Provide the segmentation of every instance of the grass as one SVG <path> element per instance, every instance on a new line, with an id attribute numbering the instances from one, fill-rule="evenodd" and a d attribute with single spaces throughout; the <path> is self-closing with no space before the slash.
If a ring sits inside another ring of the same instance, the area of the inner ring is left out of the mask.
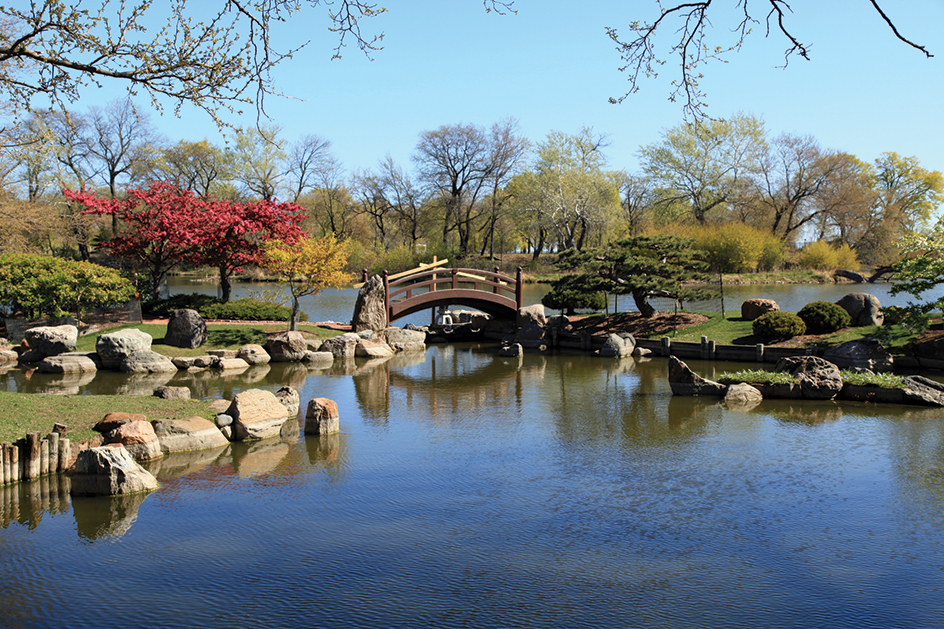
<path id="1" fill-rule="evenodd" d="M 182 419 L 195 416 L 211 419 L 217 414 L 211 408 L 209 401 L 195 400 L 166 400 L 154 397 L 104 396 L 81 395 L 65 396 L 28 394 L 0 392 L 0 441 L 12 442 L 31 432 L 40 432 L 45 435 L 52 431 L 54 423 L 61 423 L 69 427 L 68 438 L 74 441 L 89 439 L 97 434 L 92 429 L 106 414 L 116 411 L 144 414 L 148 420 L 161 419 Z"/>
<path id="2" fill-rule="evenodd" d="M 210 349 L 236 349 L 246 344 L 255 344 L 264 345 L 269 334 L 286 331 L 286 325 L 278 323 L 265 324 L 247 323 L 243 324 L 208 324 L 208 340 L 198 348 L 180 348 L 164 343 L 164 336 L 167 328 L 166 324 L 128 324 L 100 330 L 95 333 L 80 337 L 77 343 L 77 352 L 93 352 L 98 335 L 123 329 L 136 328 L 152 336 L 152 351 L 171 357 L 185 357 L 205 355 Z M 299 331 L 308 338 L 324 339 L 339 335 L 341 332 L 311 324 L 299 323 Z"/>
<path id="3" fill-rule="evenodd" d="M 841 373 L 844 383 L 860 386 L 876 386 L 886 388 L 895 388 L 904 389 L 908 387 L 904 377 L 888 373 L 880 373 L 870 374 L 860 373 L 844 370 Z"/>
<path id="4" fill-rule="evenodd" d="M 718 382 L 725 384 L 732 384 L 741 383 L 766 385 L 785 384 L 790 384 L 796 382 L 796 378 L 792 374 L 785 372 L 775 372 L 756 369 L 752 370 L 742 370 L 735 372 L 728 372 L 724 373 L 718 378 Z"/>

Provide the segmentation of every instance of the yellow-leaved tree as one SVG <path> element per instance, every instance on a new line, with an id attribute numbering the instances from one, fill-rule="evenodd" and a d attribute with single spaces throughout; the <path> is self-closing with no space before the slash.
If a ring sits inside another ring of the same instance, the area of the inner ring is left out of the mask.
<path id="1" fill-rule="evenodd" d="M 309 296 L 317 296 L 326 288 L 339 288 L 349 281 L 349 276 L 344 270 L 350 251 L 350 244 L 348 240 L 340 241 L 333 234 L 320 238 L 305 237 L 291 244 L 279 241 L 270 241 L 266 245 L 263 261 L 263 267 L 276 274 L 287 284 L 292 297 L 292 309 L 289 330 L 297 330 L 300 297 Z"/>

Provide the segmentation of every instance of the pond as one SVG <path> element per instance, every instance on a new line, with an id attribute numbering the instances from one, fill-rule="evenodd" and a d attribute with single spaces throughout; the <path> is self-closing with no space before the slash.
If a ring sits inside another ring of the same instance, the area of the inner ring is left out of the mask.
<path id="1" fill-rule="evenodd" d="M 927 627 L 944 625 L 944 421 L 939 410 L 828 402 L 764 401 L 752 409 L 731 409 L 713 400 L 673 397 L 666 381 L 666 360 L 603 359 L 573 352 L 499 359 L 493 346 L 456 344 L 375 364 L 358 360 L 321 372 L 282 367 L 234 379 L 201 381 L 198 394 L 218 398 L 252 387 L 297 386 L 303 401 L 324 396 L 339 402 L 342 434 L 327 438 L 289 436 L 154 463 L 162 488 L 149 496 L 71 500 L 53 478 L 0 490 L 0 594 L 4 627 L 726 627 Z M 703 376 L 745 365 L 689 362 Z"/>

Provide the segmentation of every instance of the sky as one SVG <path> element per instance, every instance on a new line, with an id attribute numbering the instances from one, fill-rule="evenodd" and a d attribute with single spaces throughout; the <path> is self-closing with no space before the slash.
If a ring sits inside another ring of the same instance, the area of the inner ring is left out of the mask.
<path id="1" fill-rule="evenodd" d="M 629 89 L 618 52 L 604 30 L 609 26 L 626 33 L 629 21 L 655 18 L 656 1 L 594 0 L 584 3 L 559 0 L 515 0 L 516 15 L 487 14 L 479 0 L 388 0 L 387 13 L 364 24 L 369 33 L 384 33 L 383 49 L 366 58 L 357 48 L 345 48 L 341 59 L 331 60 L 335 40 L 320 9 L 305 11 L 275 33 L 286 46 L 309 39 L 312 43 L 274 72 L 275 85 L 291 98 L 269 97 L 266 109 L 288 140 L 311 133 L 330 140 L 333 153 L 350 174 L 374 167 L 388 154 L 407 170 L 420 133 L 444 125 L 473 123 L 487 128 L 508 116 L 518 120 L 522 134 L 537 143 L 553 131 L 576 133 L 585 126 L 608 137 L 608 167 L 637 173 L 639 147 L 659 141 L 662 131 L 684 122 L 681 104 L 668 102 L 669 83 L 678 73 L 670 58 L 658 79 L 646 81 L 620 104 L 610 104 L 609 97 L 620 97 Z M 704 69 L 709 114 L 721 118 L 740 111 L 762 118 L 771 137 L 784 133 L 814 136 L 824 148 L 849 152 L 868 162 L 887 151 L 917 157 L 924 168 L 944 171 L 944 42 L 939 25 L 944 23 L 944 0 L 884 0 L 885 9 L 903 35 L 929 49 L 932 59 L 898 41 L 867 0 L 791 0 L 794 14 L 786 18 L 796 37 L 811 46 L 811 62 L 796 56 L 782 69 L 786 41 L 775 33 L 765 38 L 763 24 L 757 25 L 741 50 Z M 150 119 L 169 141 L 208 139 L 219 144 L 224 140 L 205 113 L 185 108 L 182 117 L 152 114 Z M 733 42 L 737 0 L 725 0 L 714 15 L 710 42 L 721 44 Z M 116 95 L 108 88 L 83 98 L 82 104 L 103 104 Z M 254 125 L 255 112 L 225 119 L 235 125 Z M 666 31 L 657 42 L 665 48 L 673 33 Z M 753 0 L 749 6 L 763 12 L 764 2 Z"/>

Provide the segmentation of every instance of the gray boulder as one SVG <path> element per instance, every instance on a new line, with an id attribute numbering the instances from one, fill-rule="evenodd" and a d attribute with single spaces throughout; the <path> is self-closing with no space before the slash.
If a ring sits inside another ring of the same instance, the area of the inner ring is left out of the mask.
<path id="1" fill-rule="evenodd" d="M 893 369 L 894 361 L 892 356 L 878 339 L 867 337 L 867 338 L 851 340 L 831 348 L 824 353 L 823 358 L 841 368 L 856 368 L 867 369 L 873 372 L 887 372 Z"/>
<path id="2" fill-rule="evenodd" d="M 362 339 L 357 344 L 355 348 L 355 356 L 367 358 L 383 358 L 393 356 L 394 352 L 386 343 L 372 340 Z"/>
<path id="3" fill-rule="evenodd" d="M 692 371 L 685 363 L 674 356 L 669 356 L 669 381 L 672 392 L 676 395 L 686 395 L 724 397 L 728 387 L 720 383 L 703 378 Z"/>
<path id="4" fill-rule="evenodd" d="M 86 449 L 79 452 L 75 463 L 68 471 L 71 481 L 71 495 L 78 496 L 117 495 L 152 491 L 158 488 L 159 484 L 155 477 L 137 463 L 125 447 L 115 444 Z"/>
<path id="5" fill-rule="evenodd" d="M 834 364 L 821 358 L 813 356 L 781 358 L 775 366 L 775 372 L 787 372 L 798 378 L 802 399 L 832 399 L 843 389 L 843 383 L 839 368 Z"/>
<path id="6" fill-rule="evenodd" d="M 208 332 L 206 322 L 196 310 L 190 309 L 177 309 L 171 313 L 168 322 L 164 342 L 172 346 L 186 348 L 196 348 L 203 344 L 208 339 Z"/>
<path id="7" fill-rule="evenodd" d="M 188 370 L 193 369 L 197 370 L 212 367 L 218 359 L 217 357 L 208 355 L 203 356 L 189 357 L 175 357 L 170 360 L 179 370 Z"/>
<path id="8" fill-rule="evenodd" d="M 855 292 L 846 295 L 835 303 L 841 307 L 849 313 L 851 320 L 851 325 L 857 327 L 873 325 L 882 325 L 884 318 L 881 308 L 880 300 L 871 294 L 859 292 Z"/>
<path id="9" fill-rule="evenodd" d="M 105 444 L 121 444 L 136 461 L 149 461 L 162 457 L 163 453 L 157 436 L 151 423 L 143 419 L 122 424 L 105 436 Z"/>
<path id="10" fill-rule="evenodd" d="M 118 367 L 119 371 L 126 373 L 159 373 L 174 372 L 178 371 L 178 367 L 168 357 L 149 350 L 138 350 L 123 358 Z"/>
<path id="11" fill-rule="evenodd" d="M 743 301 L 741 308 L 741 316 L 743 320 L 752 321 L 769 312 L 775 312 L 780 310 L 779 305 L 774 300 L 768 299 L 753 298 Z"/>
<path id="12" fill-rule="evenodd" d="M 177 420 L 164 420 L 154 427 L 158 437 L 161 449 L 163 453 L 201 450 L 220 447 L 228 445 L 229 441 L 222 434 L 217 426 L 202 417 L 195 416 L 190 418 Z"/>
<path id="13" fill-rule="evenodd" d="M 372 275 L 359 291 L 355 304 L 351 325 L 354 332 L 366 330 L 378 331 L 384 329 L 387 325 L 387 318 L 383 280 L 380 275 Z"/>
<path id="14" fill-rule="evenodd" d="M 162 399 L 191 399 L 191 392 L 189 388 L 185 386 L 160 386 L 155 389 L 152 396 Z"/>
<path id="15" fill-rule="evenodd" d="M 729 386 L 724 397 L 726 402 L 743 403 L 756 401 L 764 399 L 762 393 L 756 388 L 746 383 L 737 383 Z"/>
<path id="16" fill-rule="evenodd" d="M 526 306 L 518 309 L 516 316 L 516 327 L 521 328 L 533 323 L 543 327 L 547 325 L 547 320 L 543 304 L 533 304 L 535 305 Z"/>
<path id="17" fill-rule="evenodd" d="M 96 341 L 96 352 L 99 356 L 105 369 L 118 370 L 123 359 L 137 351 L 150 351 L 152 344 L 152 336 L 137 329 L 126 329 L 118 331 L 99 335 Z"/>
<path id="18" fill-rule="evenodd" d="M 31 352 L 39 358 L 57 355 L 75 351 L 78 335 L 78 328 L 73 325 L 62 325 L 58 326 L 42 326 L 30 329 L 25 332 L 24 339 Z"/>
<path id="19" fill-rule="evenodd" d="M 255 344 L 246 344 L 239 348 L 236 357 L 241 359 L 250 365 L 265 364 L 270 363 L 271 357 L 261 345 Z"/>
<path id="20" fill-rule="evenodd" d="M 297 417 L 300 409 L 300 396 L 297 390 L 288 386 L 283 386 L 275 394 L 276 397 L 285 408 L 291 418 Z"/>
<path id="21" fill-rule="evenodd" d="M 944 385 L 937 382 L 921 376 L 910 376 L 905 379 L 908 387 L 904 390 L 903 399 L 904 403 L 927 406 L 940 407 L 944 406 Z"/>
<path id="22" fill-rule="evenodd" d="M 344 359 L 354 357 L 357 346 L 363 339 L 355 333 L 347 333 L 324 340 L 320 348 L 320 352 L 330 352 L 335 358 Z"/>
<path id="23" fill-rule="evenodd" d="M 413 330 L 395 327 L 387 327 L 377 334 L 376 338 L 383 341 L 396 352 L 413 351 L 425 351 L 426 347 L 426 333 L 420 330 Z"/>
<path id="24" fill-rule="evenodd" d="M 607 357 L 620 357 L 631 356 L 635 348 L 635 338 L 630 334 L 610 334 L 604 343 L 603 347 L 600 350 L 600 356 Z"/>
<path id="25" fill-rule="evenodd" d="M 233 436 L 235 440 L 248 440 L 263 439 L 278 436 L 282 426 L 289 418 L 288 410 L 272 392 L 258 389 L 253 389 L 239 393 L 235 396 L 225 414 L 233 418 Z"/>
<path id="26" fill-rule="evenodd" d="M 294 331 L 289 331 L 281 333 L 268 337 L 265 347 L 266 352 L 270 355 L 272 362 L 294 362 L 301 361 L 304 357 L 308 349 L 305 338 L 300 332 Z"/>
<path id="27" fill-rule="evenodd" d="M 91 353 L 67 353 L 51 356 L 45 358 L 37 364 L 37 368 L 40 372 L 47 373 L 72 373 L 95 372 L 103 366 L 97 353 Z"/>

